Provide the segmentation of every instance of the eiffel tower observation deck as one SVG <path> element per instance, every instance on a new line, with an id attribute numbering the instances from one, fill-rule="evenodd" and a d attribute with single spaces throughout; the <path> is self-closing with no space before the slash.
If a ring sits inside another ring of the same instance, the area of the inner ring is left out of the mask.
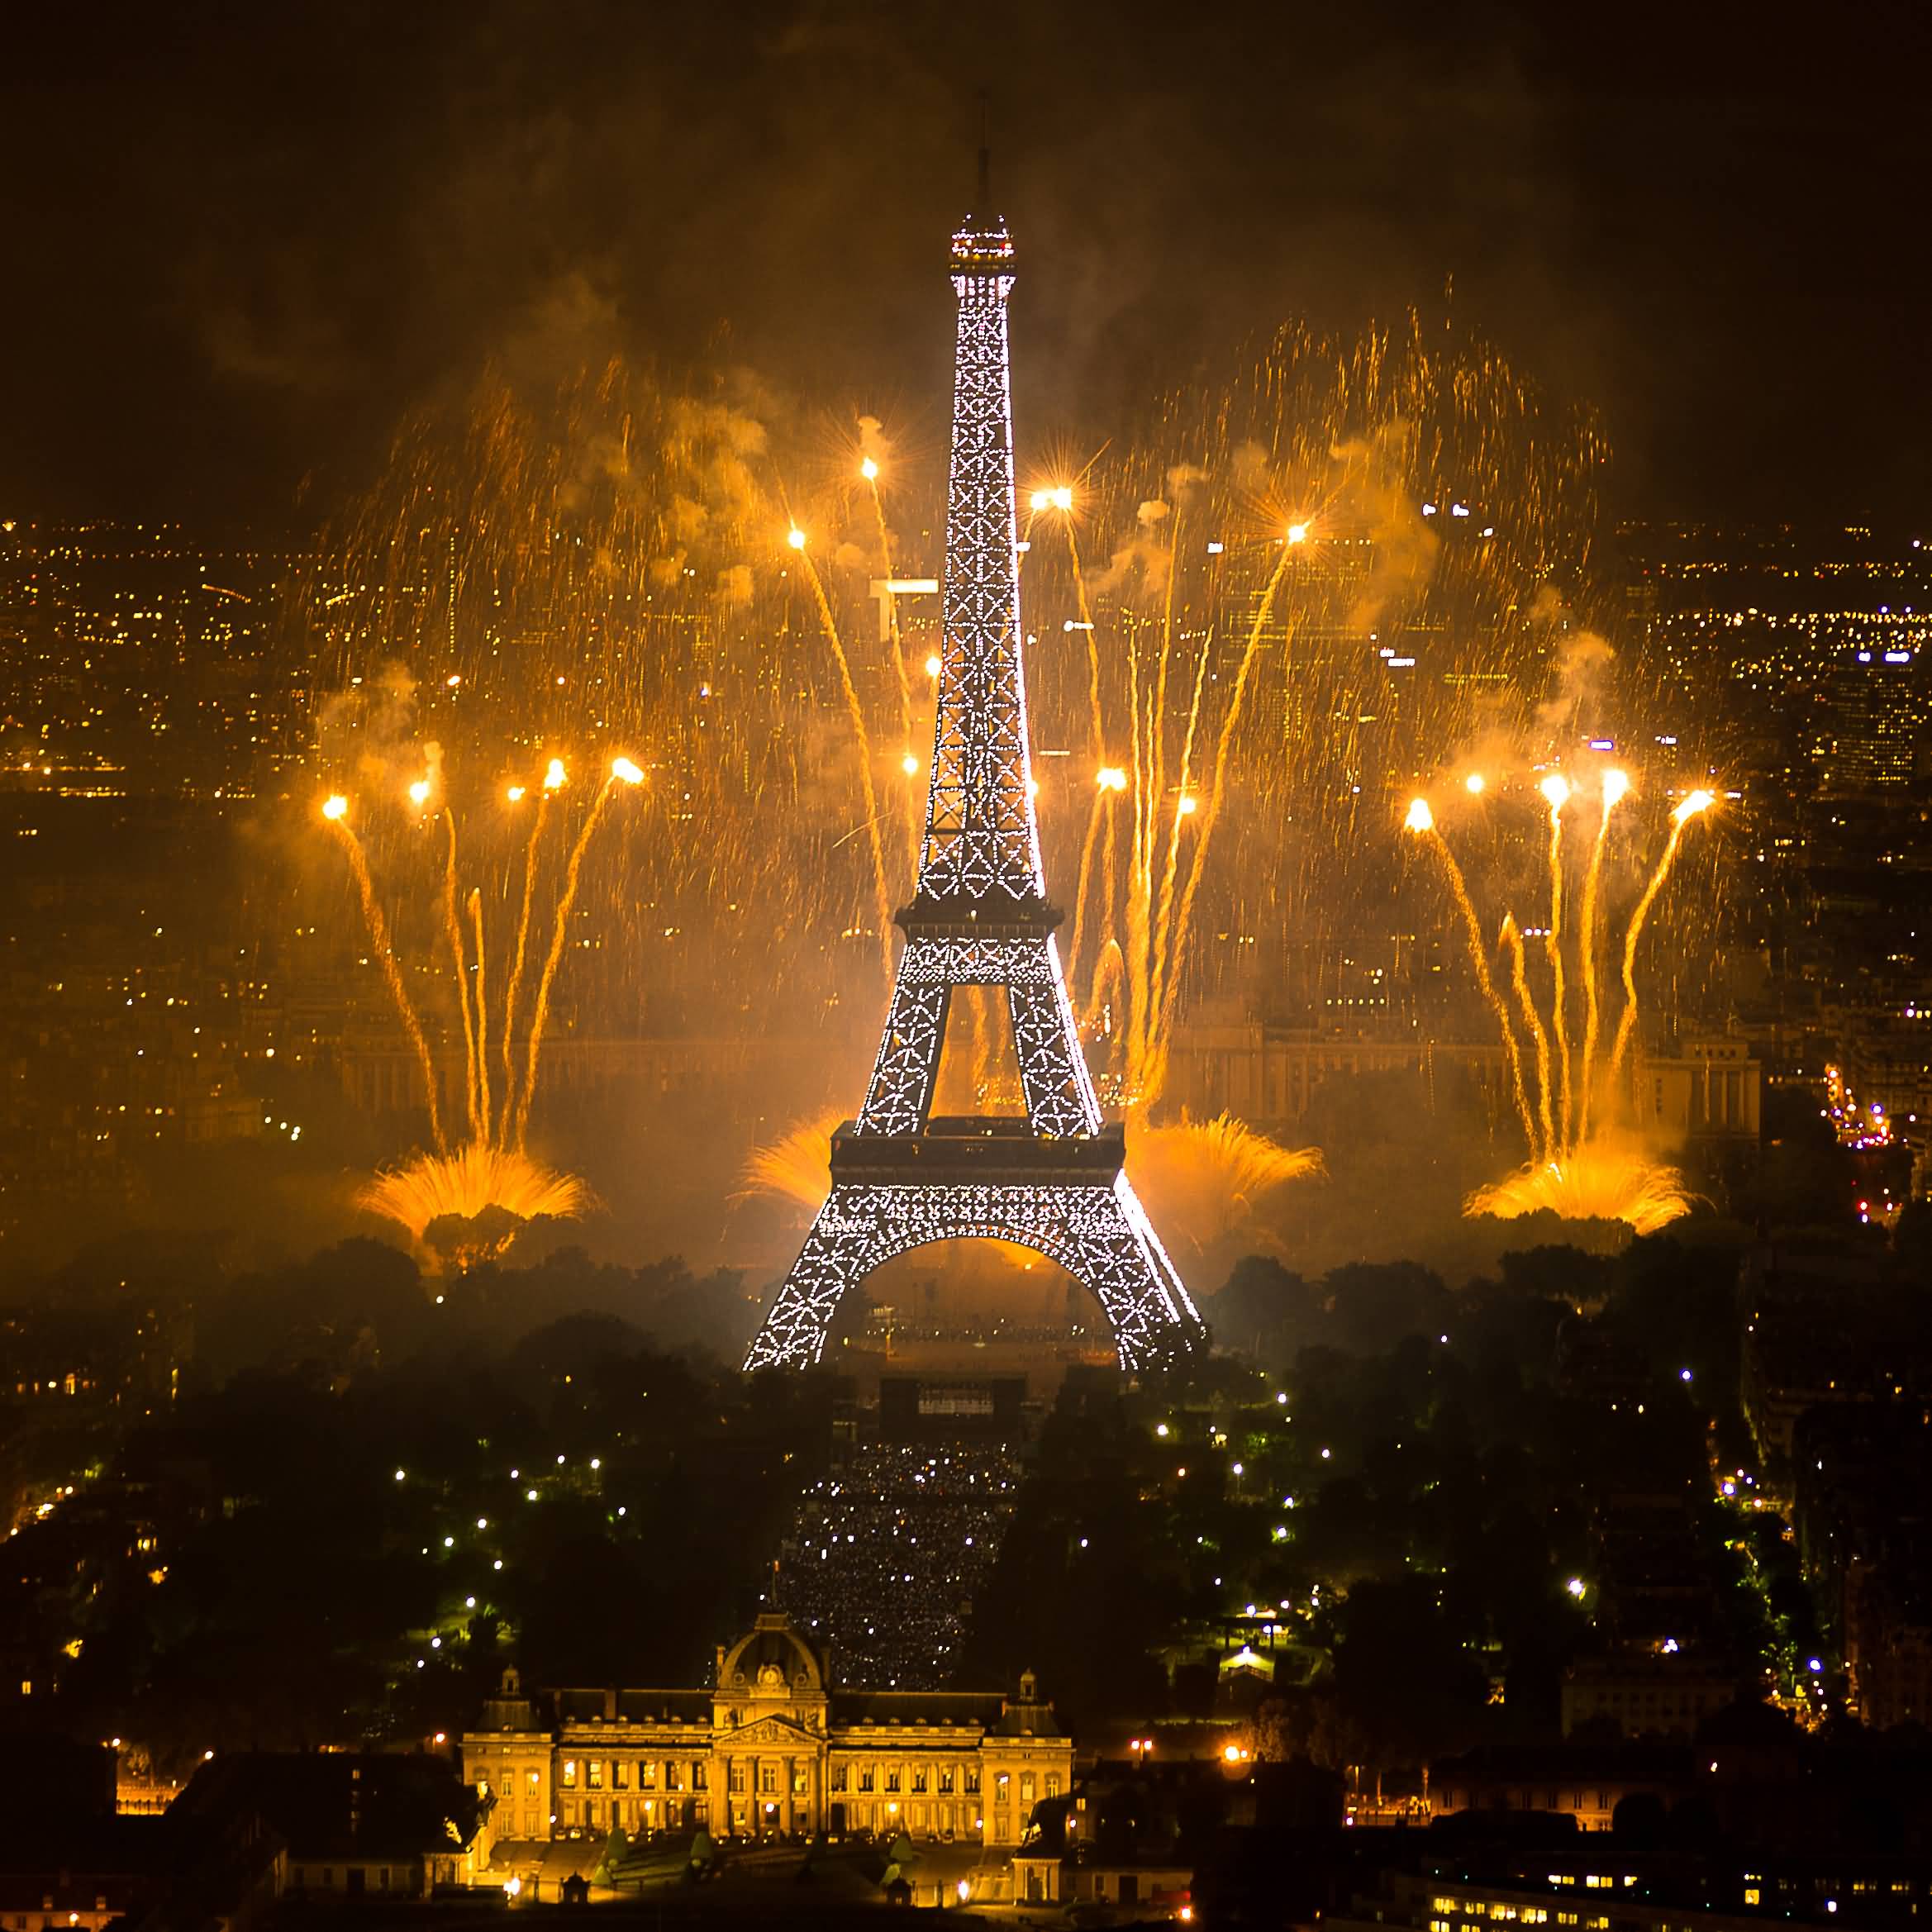
<path id="1" fill-rule="evenodd" d="M 988 1237 L 1025 1246 L 1063 1267 L 1096 1297 L 1111 1324 L 1120 1364 L 1128 1373 L 1163 1366 L 1205 1342 L 1202 1319 L 1125 1174 L 1125 1130 L 1105 1122 L 1083 1052 L 1054 936 L 1062 915 L 1048 900 L 1034 802 L 1020 610 L 1007 315 L 1016 251 L 1004 221 L 992 214 L 983 148 L 977 209 L 950 238 L 950 272 L 958 310 L 935 748 L 916 890 L 896 917 L 905 939 L 881 1045 L 862 1108 L 833 1137 L 830 1192 L 748 1354 L 745 1367 L 809 1366 L 821 1359 L 833 1314 L 845 1292 L 894 1255 L 934 1241 Z M 1026 1116 L 934 1116 L 931 1108 L 954 989 L 977 985 L 1006 992 Z"/>

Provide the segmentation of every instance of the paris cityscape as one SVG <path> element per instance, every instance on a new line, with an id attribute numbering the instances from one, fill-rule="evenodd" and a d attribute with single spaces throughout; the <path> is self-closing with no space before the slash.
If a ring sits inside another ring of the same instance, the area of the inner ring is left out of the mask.
<path id="1" fill-rule="evenodd" d="M 0 88 L 0 217 L 20 271 L 0 327 L 0 1635 L 4 1932 L 469 1923 L 488 1913 L 842 1927 L 894 1908 L 1016 1925 L 1740 1932 L 1767 1921 L 1903 1929 L 1932 1895 L 1932 498 L 1925 277 L 1908 263 L 1926 25 L 1876 2 L 1835 23 L 1635 14 L 1613 31 L 1519 5 L 1383 23 L 1236 10 L 1244 59 L 1149 6 L 931 13 L 826 0 L 679 14 L 604 0 L 135 9 L 111 0 L 93 26 L 23 18 Z"/>

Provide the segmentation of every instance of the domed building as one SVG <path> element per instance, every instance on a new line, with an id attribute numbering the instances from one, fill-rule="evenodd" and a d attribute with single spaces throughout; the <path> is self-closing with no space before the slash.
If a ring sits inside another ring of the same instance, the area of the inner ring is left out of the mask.
<path id="1" fill-rule="evenodd" d="M 1007 1847 L 1021 1842 L 1036 1803 L 1068 1792 L 1073 1747 L 1028 1673 L 1016 1692 L 849 1691 L 833 1683 L 827 1655 L 778 1611 L 771 1611 L 733 1645 L 718 1647 L 715 1683 L 708 1689 L 561 1689 L 526 1696 L 514 1669 L 462 1741 L 465 1775 L 490 1805 L 493 1840 L 704 1828 L 720 1838 L 889 1833 Z"/>

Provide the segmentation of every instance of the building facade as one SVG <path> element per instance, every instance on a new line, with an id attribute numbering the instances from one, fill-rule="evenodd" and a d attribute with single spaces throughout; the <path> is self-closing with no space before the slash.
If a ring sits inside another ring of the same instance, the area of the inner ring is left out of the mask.
<path id="1" fill-rule="evenodd" d="M 848 1691 L 832 1684 L 828 1656 L 774 1611 L 731 1647 L 719 1646 L 715 1684 L 707 1690 L 564 1689 L 526 1696 L 513 1670 L 463 1744 L 464 1775 L 489 1805 L 494 1839 L 705 1829 L 715 1837 L 752 1838 L 871 1833 L 1012 1846 L 1023 1839 L 1035 1805 L 1069 1792 L 1073 1746 L 1026 1675 L 1017 1694 Z"/>

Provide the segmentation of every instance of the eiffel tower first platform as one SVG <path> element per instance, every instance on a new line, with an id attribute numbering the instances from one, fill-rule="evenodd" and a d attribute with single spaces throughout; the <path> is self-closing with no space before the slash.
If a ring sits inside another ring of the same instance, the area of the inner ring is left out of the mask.
<path id="1" fill-rule="evenodd" d="M 811 1366 L 821 1359 L 833 1315 L 844 1293 L 894 1255 L 929 1243 L 979 1236 L 1023 1245 L 1063 1267 L 1096 1296 L 1111 1326 L 1121 1368 L 1132 1373 L 1160 1367 L 1204 1343 L 1202 1321 L 1124 1172 L 1125 1130 L 1104 1122 L 1079 1041 L 1054 935 L 1061 915 L 1047 900 L 1032 793 L 1020 614 L 1006 312 L 1015 250 L 1004 222 L 982 212 L 951 237 L 951 268 L 958 315 L 935 755 L 916 897 L 896 916 L 906 937 L 883 1040 L 860 1113 L 833 1136 L 830 1192 L 747 1355 L 745 1368 Z M 1026 1117 L 934 1117 L 930 1111 L 954 988 L 978 986 L 1006 990 L 1025 1103 Z M 983 152 L 979 207 L 987 208 Z"/>

